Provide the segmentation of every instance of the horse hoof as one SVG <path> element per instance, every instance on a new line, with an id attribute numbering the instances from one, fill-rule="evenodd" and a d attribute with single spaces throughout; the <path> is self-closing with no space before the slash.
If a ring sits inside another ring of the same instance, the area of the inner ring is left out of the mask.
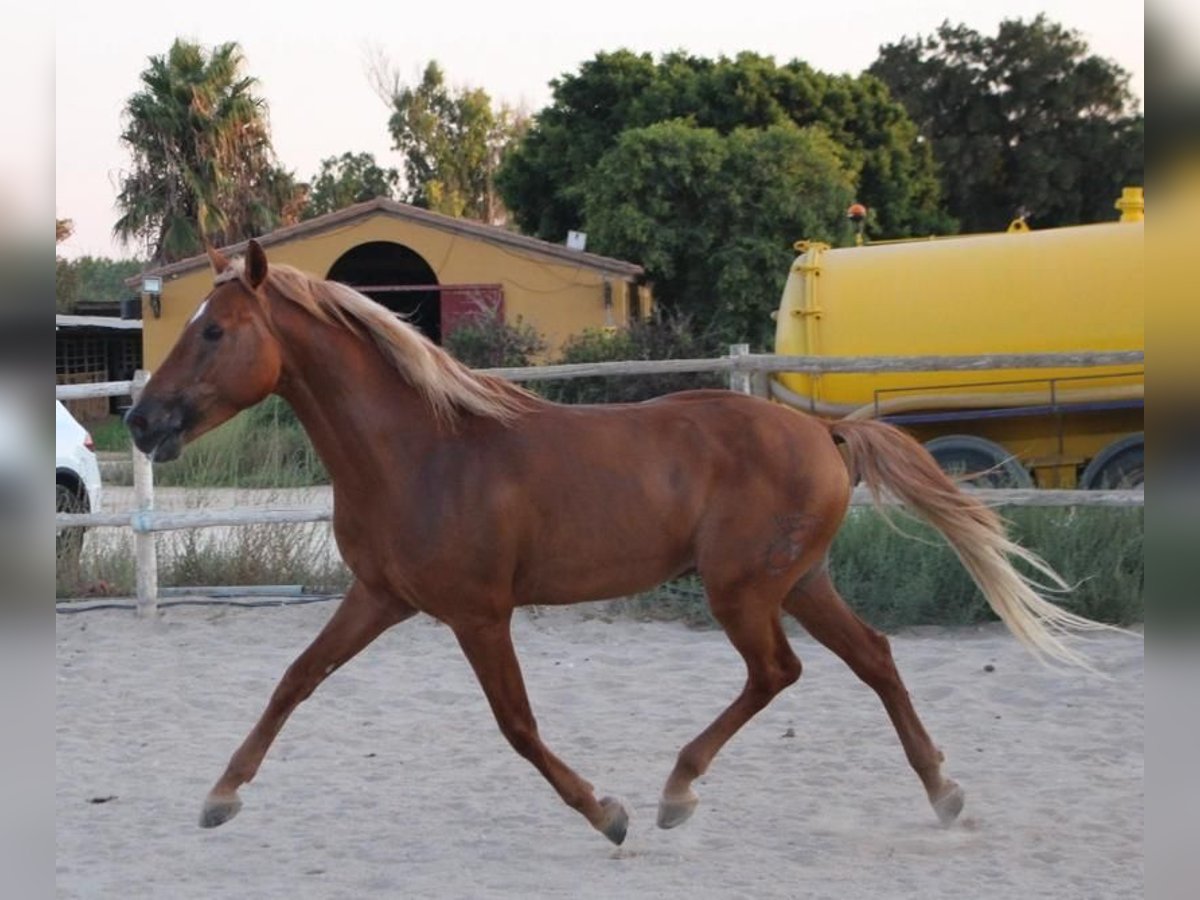
<path id="1" fill-rule="evenodd" d="M 605 824 L 598 829 L 611 841 L 616 845 L 621 845 L 625 839 L 627 833 L 629 817 L 625 808 L 617 799 L 610 797 L 600 799 L 600 805 L 605 814 Z"/>
<path id="2" fill-rule="evenodd" d="M 942 826 L 948 826 L 955 821 L 963 809 L 965 801 L 965 795 L 963 790 L 955 781 L 947 780 L 939 797 L 932 801 L 933 808 Z"/>
<path id="3" fill-rule="evenodd" d="M 687 795 L 676 799 L 664 797 L 660 800 L 657 819 L 657 826 L 663 829 L 673 828 L 687 821 L 695 811 L 700 798 L 693 791 L 689 790 Z"/>
<path id="4" fill-rule="evenodd" d="M 211 794 L 206 798 L 199 823 L 202 828 L 210 828 L 217 827 L 235 816 L 242 807 L 242 803 L 236 792 L 228 795 L 219 795 Z"/>

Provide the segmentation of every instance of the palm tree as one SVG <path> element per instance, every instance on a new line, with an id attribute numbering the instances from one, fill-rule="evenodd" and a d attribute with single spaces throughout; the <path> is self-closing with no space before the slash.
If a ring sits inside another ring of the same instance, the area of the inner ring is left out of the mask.
<path id="1" fill-rule="evenodd" d="M 218 245 L 257 235 L 286 222 L 295 212 L 301 189 L 290 174 L 277 165 L 271 145 L 265 100 L 255 94 L 256 79 L 241 74 L 245 57 L 236 41 L 218 45 L 208 52 L 198 44 L 176 39 L 166 55 L 150 57 L 149 66 L 140 74 L 141 88 L 126 102 L 121 140 L 131 153 L 132 166 L 122 174 L 117 204 L 121 212 L 113 233 L 125 243 L 141 243 L 152 262 L 167 262 L 200 252 L 203 237 Z"/>

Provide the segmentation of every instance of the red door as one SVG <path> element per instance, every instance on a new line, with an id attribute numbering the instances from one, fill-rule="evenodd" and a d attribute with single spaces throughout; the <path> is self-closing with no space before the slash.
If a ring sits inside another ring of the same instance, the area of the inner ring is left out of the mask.
<path id="1" fill-rule="evenodd" d="M 497 284 L 467 284 L 463 285 L 443 285 L 440 290 L 440 307 L 441 335 L 443 340 L 455 330 L 474 319 L 495 316 L 500 322 L 504 322 L 504 297 L 502 285 Z"/>

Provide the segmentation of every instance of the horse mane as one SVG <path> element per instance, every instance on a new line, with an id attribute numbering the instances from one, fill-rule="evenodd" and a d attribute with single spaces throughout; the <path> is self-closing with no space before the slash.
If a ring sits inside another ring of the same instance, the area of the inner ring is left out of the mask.
<path id="1" fill-rule="evenodd" d="M 322 322 L 342 327 L 362 338 L 369 338 L 401 377 L 416 390 L 430 407 L 438 421 L 452 425 L 465 413 L 509 423 L 532 408 L 535 395 L 499 377 L 474 372 L 431 341 L 416 328 L 392 311 L 342 283 L 318 279 L 292 266 L 273 263 L 269 266 L 266 285 L 278 296 L 302 308 Z M 242 260 L 238 259 L 216 278 L 216 283 L 237 279 L 249 290 Z"/>

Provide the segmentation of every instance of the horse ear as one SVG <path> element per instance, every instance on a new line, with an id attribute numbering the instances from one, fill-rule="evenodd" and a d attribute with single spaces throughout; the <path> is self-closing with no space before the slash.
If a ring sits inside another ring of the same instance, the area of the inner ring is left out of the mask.
<path id="1" fill-rule="evenodd" d="M 267 258 L 260 244 L 252 238 L 248 244 L 246 257 L 245 274 L 250 287 L 257 289 L 266 279 L 268 272 L 268 263 Z"/>
<path id="2" fill-rule="evenodd" d="M 220 274 L 227 270 L 230 264 L 229 260 L 205 238 L 203 242 L 205 249 L 207 255 L 213 268 L 215 274 Z"/>

